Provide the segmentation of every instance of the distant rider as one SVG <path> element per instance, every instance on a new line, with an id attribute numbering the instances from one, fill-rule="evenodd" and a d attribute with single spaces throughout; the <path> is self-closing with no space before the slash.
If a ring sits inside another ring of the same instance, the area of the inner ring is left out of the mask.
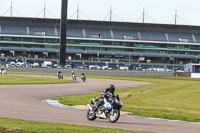
<path id="1" fill-rule="evenodd" d="M 85 73 L 83 72 L 81 72 L 81 77 L 85 77 Z"/>
<path id="2" fill-rule="evenodd" d="M 1 70 L 1 74 L 4 74 L 4 70 L 5 70 L 2 66 Z"/>
<path id="3" fill-rule="evenodd" d="M 73 71 L 71 72 L 72 76 L 75 75 L 75 72 Z"/>
<path id="4" fill-rule="evenodd" d="M 72 79 L 75 80 L 76 80 L 76 76 L 74 71 L 71 72 L 72 75 Z"/>
<path id="5" fill-rule="evenodd" d="M 81 78 L 84 83 L 86 80 L 86 76 L 84 72 L 81 72 Z"/>
<path id="6" fill-rule="evenodd" d="M 58 70 L 57 74 L 58 78 L 61 74 L 62 76 L 62 74 L 61 70 Z"/>

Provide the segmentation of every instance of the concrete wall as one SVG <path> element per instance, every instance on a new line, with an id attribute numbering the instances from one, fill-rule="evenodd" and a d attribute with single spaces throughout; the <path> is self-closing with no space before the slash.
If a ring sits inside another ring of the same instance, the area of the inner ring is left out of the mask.
<path id="1" fill-rule="evenodd" d="M 80 69 L 73 69 L 73 70 L 76 74 L 80 74 L 81 72 L 85 72 L 87 76 L 87 74 L 91 74 L 108 75 L 125 75 L 129 76 L 133 75 L 140 76 L 175 76 L 175 73 L 173 72 L 156 72 L 140 71 L 129 71 L 113 70 L 96 70 Z M 6 69 L 8 73 L 11 72 L 29 72 L 46 73 L 57 73 L 58 69 L 54 69 L 38 68 L 6 68 Z M 71 74 L 72 69 L 61 69 L 62 72 L 65 73 Z"/>

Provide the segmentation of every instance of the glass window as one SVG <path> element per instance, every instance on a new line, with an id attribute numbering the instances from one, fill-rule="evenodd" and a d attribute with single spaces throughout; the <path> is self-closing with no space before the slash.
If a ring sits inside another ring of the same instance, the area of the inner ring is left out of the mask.
<path id="1" fill-rule="evenodd" d="M 34 38 L 34 42 L 43 43 L 44 43 L 44 39 L 42 38 Z"/>
<path id="2" fill-rule="evenodd" d="M 26 42 L 34 42 L 33 38 L 23 38 L 23 41 Z"/>
<path id="3" fill-rule="evenodd" d="M 2 40 L 5 41 L 11 41 L 13 39 L 10 37 L 2 37 Z"/>
<path id="4" fill-rule="evenodd" d="M 44 40 L 47 40 L 44 42 L 49 43 L 57 43 L 57 40 L 55 39 L 48 39 L 50 38 Z"/>

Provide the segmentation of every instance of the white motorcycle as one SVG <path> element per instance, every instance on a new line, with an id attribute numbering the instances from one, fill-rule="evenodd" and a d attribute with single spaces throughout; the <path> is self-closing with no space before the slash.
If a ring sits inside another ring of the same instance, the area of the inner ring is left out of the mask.
<path id="1" fill-rule="evenodd" d="M 76 75 L 74 73 L 72 76 L 72 80 L 75 81 L 76 81 Z"/>
<path id="2" fill-rule="evenodd" d="M 7 75 L 7 71 L 5 70 L 1 71 L 0 70 L 1 75 Z"/>
<path id="3" fill-rule="evenodd" d="M 61 73 L 59 74 L 58 75 L 58 79 L 63 79 L 63 74 Z"/>
<path id="4" fill-rule="evenodd" d="M 94 106 L 90 106 L 90 104 L 87 104 L 87 105 L 89 108 L 87 112 L 87 119 L 91 121 L 95 120 L 97 117 L 101 119 L 110 119 L 108 120 L 112 123 L 114 123 L 119 119 L 120 115 L 120 110 L 123 105 L 122 100 L 121 102 L 120 98 L 118 94 L 117 96 L 112 99 L 114 100 L 109 100 L 104 98 L 104 104 L 96 109 L 94 111 L 94 109 L 97 104 L 97 99 L 94 97 L 91 102 L 91 103 L 95 105 Z"/>

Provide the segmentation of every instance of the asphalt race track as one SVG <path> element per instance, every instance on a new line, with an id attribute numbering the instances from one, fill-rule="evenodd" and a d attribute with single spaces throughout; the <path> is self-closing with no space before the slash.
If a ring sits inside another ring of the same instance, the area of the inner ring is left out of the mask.
<path id="1" fill-rule="evenodd" d="M 152 84 L 145 82 L 116 80 L 100 79 L 86 79 L 88 80 L 84 83 L 80 81 L 80 83 L 63 84 L 39 85 L 0 85 L 0 116 L 3 117 L 14 118 L 28 120 L 44 122 L 64 123 L 84 125 L 96 126 L 112 128 L 118 128 L 131 130 L 144 131 L 149 131 L 165 133 L 200 133 L 200 125 L 198 124 L 187 123 L 166 121 L 160 120 L 148 119 L 138 118 L 134 118 L 123 116 L 121 116 L 117 123 L 110 123 L 106 120 L 102 120 L 98 119 L 94 121 L 88 121 L 86 117 L 86 112 L 84 111 L 74 110 L 52 106 L 48 104 L 43 102 L 43 100 L 57 97 L 74 95 L 79 94 L 101 91 L 105 88 L 110 84 L 115 84 L 116 88 L 120 88 L 131 87 L 141 85 Z M 47 76 L 39 76 L 42 77 L 49 77 Z M 55 76 L 50 78 L 56 78 Z M 90 101 L 90 99 L 87 100 Z"/>

